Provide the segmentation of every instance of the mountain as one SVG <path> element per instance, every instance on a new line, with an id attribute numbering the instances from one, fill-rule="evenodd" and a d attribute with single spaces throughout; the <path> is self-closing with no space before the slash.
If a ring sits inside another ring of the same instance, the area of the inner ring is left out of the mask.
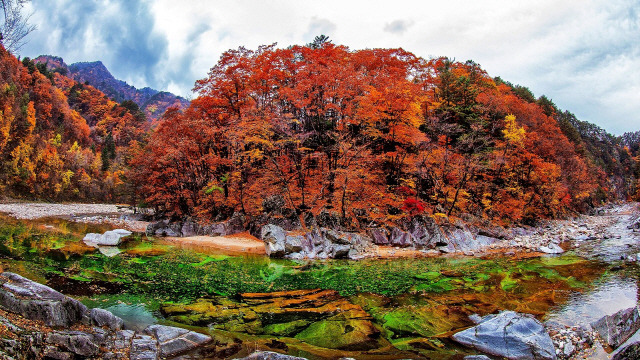
<path id="1" fill-rule="evenodd" d="M 80 62 L 69 65 L 65 64 L 62 58 L 48 55 L 42 55 L 33 60 L 36 63 L 45 63 L 50 71 L 59 72 L 75 80 L 80 83 L 89 84 L 101 91 L 110 98 L 119 103 L 128 100 L 135 102 L 143 111 L 149 120 L 157 120 L 170 106 L 177 106 L 181 108 L 185 108 L 189 105 L 189 101 L 172 93 L 153 89 L 147 87 L 140 89 L 134 87 L 121 80 L 115 78 L 104 65 L 101 61 L 89 62 Z"/>
<path id="2" fill-rule="evenodd" d="M 62 59 L 53 57 L 37 63 L 25 57 L 20 61 L 0 44 L 0 196 L 19 198 L 45 199 L 51 201 L 76 200 L 89 201 L 117 201 L 134 192 L 128 190 L 126 180 L 127 162 L 149 131 L 151 124 L 133 101 L 116 102 L 94 87 L 68 77 L 69 69 Z"/>

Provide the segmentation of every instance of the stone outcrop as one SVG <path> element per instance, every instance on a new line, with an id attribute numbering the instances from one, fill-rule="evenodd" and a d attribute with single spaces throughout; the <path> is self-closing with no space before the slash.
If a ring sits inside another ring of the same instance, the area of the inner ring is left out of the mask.
<path id="1" fill-rule="evenodd" d="M 484 250 L 497 243 L 512 237 L 503 229 L 499 228 L 484 230 L 469 226 L 462 223 L 438 225 L 433 219 L 426 217 L 417 217 L 401 227 L 384 228 L 380 227 L 366 229 L 366 235 L 358 233 L 340 231 L 327 228 L 317 227 L 308 232 L 296 231 L 288 231 L 274 224 L 264 225 L 259 236 L 266 244 L 267 253 L 270 257 L 300 259 L 304 258 L 315 259 L 340 258 L 359 259 L 368 255 L 373 245 L 389 246 L 422 250 L 438 250 L 443 253 L 459 253 L 472 254 L 479 250 Z"/>
<path id="2" fill-rule="evenodd" d="M 313 229 L 312 231 L 305 233 L 287 231 L 275 225 L 270 224 L 263 227 L 260 236 L 265 243 L 267 255 L 277 258 L 285 258 L 300 259 L 305 258 L 314 259 L 341 258 L 358 259 L 363 257 L 372 244 L 371 239 L 358 233 L 354 233 L 338 231 L 325 228 Z"/>
<path id="3" fill-rule="evenodd" d="M 239 213 L 234 213 L 232 217 L 225 221 L 211 224 L 201 224 L 192 220 L 188 220 L 173 222 L 167 219 L 151 223 L 147 227 L 146 232 L 147 236 L 163 236 L 178 237 L 201 236 L 222 236 L 240 233 L 245 231 L 245 219 L 243 215 Z"/>
<path id="4" fill-rule="evenodd" d="M 63 327 L 68 327 L 75 323 L 82 321 L 88 312 L 87 307 L 76 300 L 65 296 L 54 290 L 48 287 L 32 281 L 14 273 L 4 272 L 0 276 L 0 308 L 10 312 L 19 314 L 25 318 L 32 320 L 42 321 L 46 326 Z"/>
<path id="5" fill-rule="evenodd" d="M 9 272 L 0 273 L 0 327 L 13 336 L 0 338 L 0 358 L 23 359 L 45 358 L 50 359 L 96 359 L 145 360 L 170 359 L 197 350 L 212 341 L 211 337 L 191 331 L 179 328 L 152 324 L 141 333 L 123 329 L 124 323 L 122 319 L 103 309 L 89 309 L 81 303 L 50 288 Z M 12 323 L 5 313 L 19 315 L 22 319 L 19 326 Z"/>
<path id="6" fill-rule="evenodd" d="M 547 360 L 556 359 L 556 354 L 552 340 L 541 323 L 531 316 L 510 311 L 505 311 L 495 315 L 485 316 L 479 324 L 473 327 L 454 334 L 452 339 L 462 344 L 492 355 L 521 360 L 529 359 L 534 360 L 543 359 Z"/>
<path id="7" fill-rule="evenodd" d="M 592 328 L 596 331 L 605 344 L 610 347 L 616 349 L 632 336 L 636 332 L 640 329 L 640 313 L 638 307 L 633 307 L 628 309 L 622 310 L 612 315 L 606 316 L 591 324 Z"/>
<path id="8" fill-rule="evenodd" d="M 621 349 L 613 355 L 612 360 L 623 360 L 636 359 L 640 359 L 640 342 L 636 342 L 625 347 Z"/>

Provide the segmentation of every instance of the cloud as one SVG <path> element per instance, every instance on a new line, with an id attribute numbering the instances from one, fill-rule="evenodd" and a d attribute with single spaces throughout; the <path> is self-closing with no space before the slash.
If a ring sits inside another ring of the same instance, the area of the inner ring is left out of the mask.
<path id="1" fill-rule="evenodd" d="M 24 47 L 23 52 L 35 56 L 45 53 L 62 56 L 66 63 L 101 60 L 115 76 L 139 87 L 145 86 L 164 87 L 157 65 L 167 53 L 167 41 L 162 35 L 152 32 L 155 21 L 145 1 L 109 0 L 100 2 L 88 1 L 65 1 L 33 0 L 32 6 L 35 11 L 32 17 L 38 28 L 32 40 Z"/>
<path id="2" fill-rule="evenodd" d="M 174 0 L 32 0 L 33 20 L 39 27 L 21 53 L 32 57 L 45 53 L 62 56 L 67 62 L 101 60 L 116 76 L 138 87 L 149 86 L 162 90 L 170 89 L 188 97 L 195 81 L 205 77 L 224 51 L 241 46 L 254 49 L 260 45 L 278 42 L 280 47 L 311 42 L 316 35 L 327 34 L 334 43 L 348 46 L 352 49 L 384 47 L 401 47 L 422 57 L 448 56 L 461 61 L 471 59 L 482 65 L 489 74 L 529 88 L 538 96 L 544 94 L 562 108 L 574 112 L 580 119 L 592 121 L 616 134 L 640 129 L 640 37 L 640 22 L 636 0 L 568 0 L 560 2 L 549 0 L 519 2 L 507 0 L 427 2 L 396 0 L 392 7 L 384 0 L 302 2 L 293 0 L 256 1 L 248 0 L 206 0 L 178 2 Z"/>
<path id="3" fill-rule="evenodd" d="M 307 42 L 311 42 L 316 36 L 323 35 L 331 36 L 335 32 L 337 28 L 336 24 L 326 19 L 314 17 L 310 21 L 307 32 L 305 34 L 305 38 L 310 40 Z"/>
<path id="4" fill-rule="evenodd" d="M 395 20 L 390 23 L 387 23 L 384 27 L 384 31 L 400 35 L 406 32 L 408 29 L 413 23 L 413 21 L 401 20 Z"/>

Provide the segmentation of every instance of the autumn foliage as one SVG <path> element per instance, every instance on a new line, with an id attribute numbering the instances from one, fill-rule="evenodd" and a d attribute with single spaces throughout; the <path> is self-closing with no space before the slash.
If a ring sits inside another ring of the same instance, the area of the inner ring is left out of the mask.
<path id="1" fill-rule="evenodd" d="M 271 45 L 252 50 L 241 48 L 225 52 L 206 78 L 195 83 L 199 95 L 184 112 L 168 111 L 133 164 L 148 203 L 167 215 L 225 219 L 237 210 L 253 216 L 262 213 L 264 200 L 275 195 L 285 200 L 285 207 L 299 214 L 328 212 L 337 215 L 345 226 L 361 227 L 373 222 L 390 222 L 407 215 L 460 216 L 467 213 L 482 219 L 510 223 L 559 216 L 594 203 L 594 194 L 601 186 L 597 167 L 578 152 L 559 127 L 555 118 L 546 114 L 542 106 L 522 100 L 507 84 L 493 80 L 474 62 L 459 63 L 446 58 L 425 60 L 401 49 L 352 50 L 324 41 L 282 49 Z"/>
<path id="2" fill-rule="evenodd" d="M 79 83 L 42 63 L 16 59 L 0 46 L 0 191 L 9 196 L 56 200 L 81 199 L 104 201 L 126 201 L 155 208 L 159 214 L 175 217 L 191 216 L 207 220 L 227 218 L 237 211 L 255 217 L 267 210 L 305 219 L 310 214 L 338 218 L 344 228 L 357 228 L 397 221 L 407 216 L 462 217 L 508 224 L 562 216 L 614 198 L 635 195 L 634 173 L 639 171 L 632 151 L 615 145 L 598 148 L 599 133 L 558 108 L 544 96 L 536 100 L 528 89 L 491 78 L 475 62 L 457 62 L 447 58 L 423 59 L 401 49 L 352 50 L 320 38 L 307 46 L 242 48 L 225 52 L 206 77 L 196 83 L 197 96 L 186 109 L 169 108 L 157 123 L 151 124 L 133 101 L 115 102 L 90 85 Z"/>
<path id="3" fill-rule="evenodd" d="M 20 61 L 0 46 L 0 190 L 3 195 L 53 200 L 81 199 L 111 201 L 124 198 L 128 188 L 124 175 L 131 145 L 142 140 L 147 130 L 146 121 L 127 108 L 108 99 L 93 87 L 80 84 L 58 73 L 50 72 L 44 64 L 36 64 L 27 58 Z M 111 146 L 113 151 L 104 156 L 102 150 Z"/>

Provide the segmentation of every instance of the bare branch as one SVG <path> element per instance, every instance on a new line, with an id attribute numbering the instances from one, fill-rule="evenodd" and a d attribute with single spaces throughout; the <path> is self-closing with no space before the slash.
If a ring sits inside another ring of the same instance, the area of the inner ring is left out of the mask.
<path id="1" fill-rule="evenodd" d="M 35 25 L 31 25 L 28 23 L 31 15 L 25 15 L 22 13 L 23 7 L 29 0 L 0 0 L 0 6 L 2 9 L 4 17 L 4 22 L 0 24 L 0 42 L 4 45 L 6 49 L 12 52 L 18 51 L 26 42 L 25 38 L 30 33 L 36 29 Z"/>

